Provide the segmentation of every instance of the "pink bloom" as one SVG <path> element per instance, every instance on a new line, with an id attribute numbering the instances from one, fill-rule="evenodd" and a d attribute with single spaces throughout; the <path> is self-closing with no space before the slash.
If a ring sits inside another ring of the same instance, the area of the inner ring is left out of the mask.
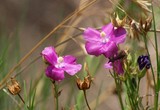
<path id="1" fill-rule="evenodd" d="M 124 42 L 126 37 L 126 30 L 124 28 L 120 27 L 115 29 L 113 25 L 111 24 L 113 23 L 109 23 L 109 24 L 103 27 L 102 27 L 101 31 L 96 30 L 92 28 L 87 28 L 84 32 L 84 38 L 86 41 L 85 47 L 87 51 L 88 54 L 98 56 L 102 54 L 103 54 L 107 57 L 110 57 L 117 53 L 118 49 L 117 45 Z"/>
<path id="2" fill-rule="evenodd" d="M 104 65 L 105 67 L 105 68 L 109 69 L 114 69 L 115 72 L 120 75 L 124 73 L 123 67 L 123 63 L 122 60 L 117 60 L 113 62 L 108 62 Z M 114 67 L 115 68 L 113 68 L 113 67 Z"/>
<path id="3" fill-rule="evenodd" d="M 44 58 L 49 64 L 49 65 L 46 70 L 46 76 L 56 81 L 60 81 L 64 79 L 65 77 L 64 72 L 65 72 L 72 76 L 76 74 L 77 72 L 81 70 L 82 65 L 76 63 L 76 58 L 70 55 L 62 56 L 64 57 L 59 56 L 59 58 L 55 51 L 54 47 L 50 46 L 51 47 L 46 47 L 42 52 L 41 54 Z"/>

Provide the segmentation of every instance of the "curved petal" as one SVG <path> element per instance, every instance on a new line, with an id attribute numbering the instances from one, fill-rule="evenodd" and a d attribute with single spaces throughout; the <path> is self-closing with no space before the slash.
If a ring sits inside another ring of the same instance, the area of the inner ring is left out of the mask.
<path id="1" fill-rule="evenodd" d="M 104 67 L 108 69 L 112 69 L 113 68 L 112 63 L 113 62 L 109 62 L 105 63 Z"/>
<path id="2" fill-rule="evenodd" d="M 117 43 L 111 42 L 106 43 L 108 44 L 103 45 L 102 49 L 101 47 L 101 53 L 102 51 L 104 55 L 106 58 L 113 57 L 116 53 L 117 55 L 118 49 L 118 48 L 116 44 Z"/>
<path id="3" fill-rule="evenodd" d="M 52 80 L 59 81 L 63 80 L 65 78 L 64 73 L 65 72 L 61 69 L 56 68 L 53 66 L 48 66 L 46 70 L 46 76 L 52 79 Z"/>
<path id="4" fill-rule="evenodd" d="M 91 42 L 100 41 L 101 37 L 100 36 L 100 32 L 92 28 L 89 28 L 85 29 L 85 30 L 83 34 L 85 40 Z"/>
<path id="5" fill-rule="evenodd" d="M 102 27 L 102 31 L 106 32 L 105 33 L 108 37 L 111 36 L 114 31 L 114 25 L 113 27 L 112 23 L 110 23 Z"/>
<path id="6" fill-rule="evenodd" d="M 70 75 L 74 75 L 75 74 L 81 70 L 82 66 L 81 64 L 65 64 L 65 67 L 62 69 L 65 71 Z"/>
<path id="7" fill-rule="evenodd" d="M 114 32 L 111 37 L 110 40 L 116 42 L 116 44 L 123 43 L 125 41 L 127 33 L 125 29 L 121 27 L 120 27 L 115 30 L 114 31 Z"/>
<path id="8" fill-rule="evenodd" d="M 122 61 L 121 63 L 121 60 L 118 60 L 114 62 L 115 63 L 109 62 L 105 63 L 104 67 L 108 69 L 112 69 L 114 65 L 114 69 L 117 74 L 119 74 L 119 75 L 124 73 Z"/>
<path id="9" fill-rule="evenodd" d="M 46 47 L 42 52 L 41 54 L 47 62 L 48 62 L 53 65 L 56 63 L 57 63 L 57 59 L 58 57 L 55 51 L 54 47 L 50 46 L 51 47 Z"/>
<path id="10" fill-rule="evenodd" d="M 103 45 L 101 43 L 97 42 L 96 43 L 86 42 L 85 47 L 88 54 L 98 56 L 103 53 L 100 51 L 102 50 L 100 50 Z"/>
<path id="11" fill-rule="evenodd" d="M 123 74 L 124 73 L 122 61 L 120 60 L 118 60 L 114 62 L 114 68 L 116 72 L 116 73 L 121 74 Z"/>
<path id="12" fill-rule="evenodd" d="M 62 58 L 64 58 L 64 62 L 67 63 L 72 64 L 76 63 L 76 58 L 75 57 L 70 55 L 67 55 Z"/>

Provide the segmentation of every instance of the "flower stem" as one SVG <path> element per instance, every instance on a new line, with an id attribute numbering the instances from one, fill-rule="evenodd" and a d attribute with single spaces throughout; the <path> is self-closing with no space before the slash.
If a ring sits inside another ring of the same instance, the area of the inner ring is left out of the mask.
<path id="1" fill-rule="evenodd" d="M 25 102 L 21 95 L 19 93 L 17 94 L 20 99 L 23 103 L 24 105 L 25 103 Z M 27 105 L 28 110 L 29 108 L 29 106 Z"/>
<path id="2" fill-rule="evenodd" d="M 118 97 L 120 102 L 121 108 L 121 110 L 125 110 L 124 109 L 123 103 L 121 95 L 121 90 L 120 85 L 117 79 L 117 75 L 118 74 L 114 73 L 115 78 L 113 79 L 115 79 L 116 87 L 118 93 Z"/>
<path id="3" fill-rule="evenodd" d="M 58 99 L 59 95 L 58 90 L 58 86 L 57 86 L 55 81 L 52 81 L 54 91 L 53 89 L 53 91 L 55 103 L 55 110 L 59 110 L 59 103 Z"/>
<path id="4" fill-rule="evenodd" d="M 157 37 L 156 30 L 155 17 L 154 15 L 153 2 L 151 6 L 152 10 L 153 22 L 154 32 L 155 44 L 156 50 L 156 54 L 157 68 L 157 81 L 155 95 L 154 106 L 154 110 L 157 110 L 158 108 L 158 104 L 159 90 L 159 83 L 160 75 L 160 71 L 158 67 L 159 66 L 158 61 L 159 61 L 158 54 L 158 48 Z"/>
<path id="5" fill-rule="evenodd" d="M 23 103 L 24 105 L 25 103 L 25 102 L 19 93 L 17 94 L 20 99 Z"/>
<path id="6" fill-rule="evenodd" d="M 83 90 L 84 96 L 88 109 L 91 110 L 91 109 L 88 102 L 86 94 L 86 90 Z"/>

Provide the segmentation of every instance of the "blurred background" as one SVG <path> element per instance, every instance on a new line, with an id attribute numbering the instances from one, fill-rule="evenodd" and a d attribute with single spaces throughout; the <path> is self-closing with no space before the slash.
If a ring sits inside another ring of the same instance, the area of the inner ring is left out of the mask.
<path id="1" fill-rule="evenodd" d="M 93 0 L 1 0 L 0 3 L 0 71 L 0 80 L 2 80 L 7 73 L 13 66 L 17 64 L 20 59 L 28 52 L 46 35 L 56 26 L 64 20 L 64 18 L 74 11 L 82 8 L 81 6 L 88 3 Z M 83 11 L 78 15 L 73 17 L 66 25 L 55 33 L 48 39 L 21 65 L 17 68 L 15 72 L 11 76 L 17 75 L 16 78 L 20 83 L 22 91 L 20 93 L 25 100 L 28 101 L 35 91 L 34 110 L 53 110 L 54 106 L 54 101 L 53 90 L 52 85 L 49 79 L 45 76 L 44 71 L 46 66 L 40 57 L 38 60 L 36 60 L 32 65 L 31 63 L 35 58 L 39 57 L 41 52 L 44 48 L 44 47 L 52 45 L 55 46 L 61 42 L 81 32 L 73 27 L 93 27 L 97 28 L 101 26 L 110 22 L 110 16 L 116 8 L 117 0 L 114 0 L 111 2 L 107 0 L 97 0 L 97 2 Z M 78 62 L 82 64 L 87 61 L 90 71 L 94 78 L 93 83 L 91 87 L 87 92 L 87 96 L 89 100 L 91 107 L 97 110 L 119 110 L 120 108 L 116 92 L 113 78 L 108 74 L 108 70 L 104 69 L 103 66 L 106 61 L 103 57 L 88 57 L 84 49 L 84 42 L 81 35 L 61 45 L 56 48 L 57 52 L 62 56 L 68 54 L 74 55 L 78 58 Z M 79 91 L 76 85 L 75 81 L 76 77 L 70 77 L 66 75 L 66 79 L 59 84 L 62 91 L 59 97 L 59 104 L 60 108 L 65 108 L 65 110 L 74 110 L 74 108 L 81 110 L 86 109 L 86 107 L 83 96 L 82 91 Z M 0 108 L 3 110 L 13 110 L 11 109 L 19 110 L 24 109 L 23 105 L 17 96 L 9 95 L 6 88 L 0 91 Z M 124 9 L 130 13 L 136 20 L 143 12 L 143 10 L 135 8 L 130 0 L 122 0 L 124 5 Z M 160 8 L 158 4 L 160 1 L 156 0 L 154 2 L 156 14 L 156 18 L 159 16 Z M 77 75 L 81 77 L 84 76 L 85 71 L 83 70 Z M 139 13 L 132 14 L 137 9 Z M 142 86 L 142 91 L 146 88 Z M 157 26 L 158 30 L 160 28 L 158 24 Z M 122 48 L 126 49 L 127 45 Z M 156 22 L 159 22 L 158 18 Z M 16 74 L 20 72 L 20 74 Z"/>

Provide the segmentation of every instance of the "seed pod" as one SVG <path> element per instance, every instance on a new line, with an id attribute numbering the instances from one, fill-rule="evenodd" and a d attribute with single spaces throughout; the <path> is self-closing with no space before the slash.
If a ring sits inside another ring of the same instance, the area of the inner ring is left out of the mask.
<path id="1" fill-rule="evenodd" d="M 12 95 L 16 95 L 20 93 L 21 89 L 20 85 L 19 84 L 16 79 L 12 78 L 11 79 L 11 84 L 7 85 L 8 89 L 8 90 Z"/>
<path id="2" fill-rule="evenodd" d="M 76 84 L 77 82 L 77 87 L 81 90 L 86 90 L 90 88 L 92 80 L 90 77 L 91 76 L 88 76 L 84 78 L 84 81 L 83 81 L 78 78 L 77 77 Z"/>

